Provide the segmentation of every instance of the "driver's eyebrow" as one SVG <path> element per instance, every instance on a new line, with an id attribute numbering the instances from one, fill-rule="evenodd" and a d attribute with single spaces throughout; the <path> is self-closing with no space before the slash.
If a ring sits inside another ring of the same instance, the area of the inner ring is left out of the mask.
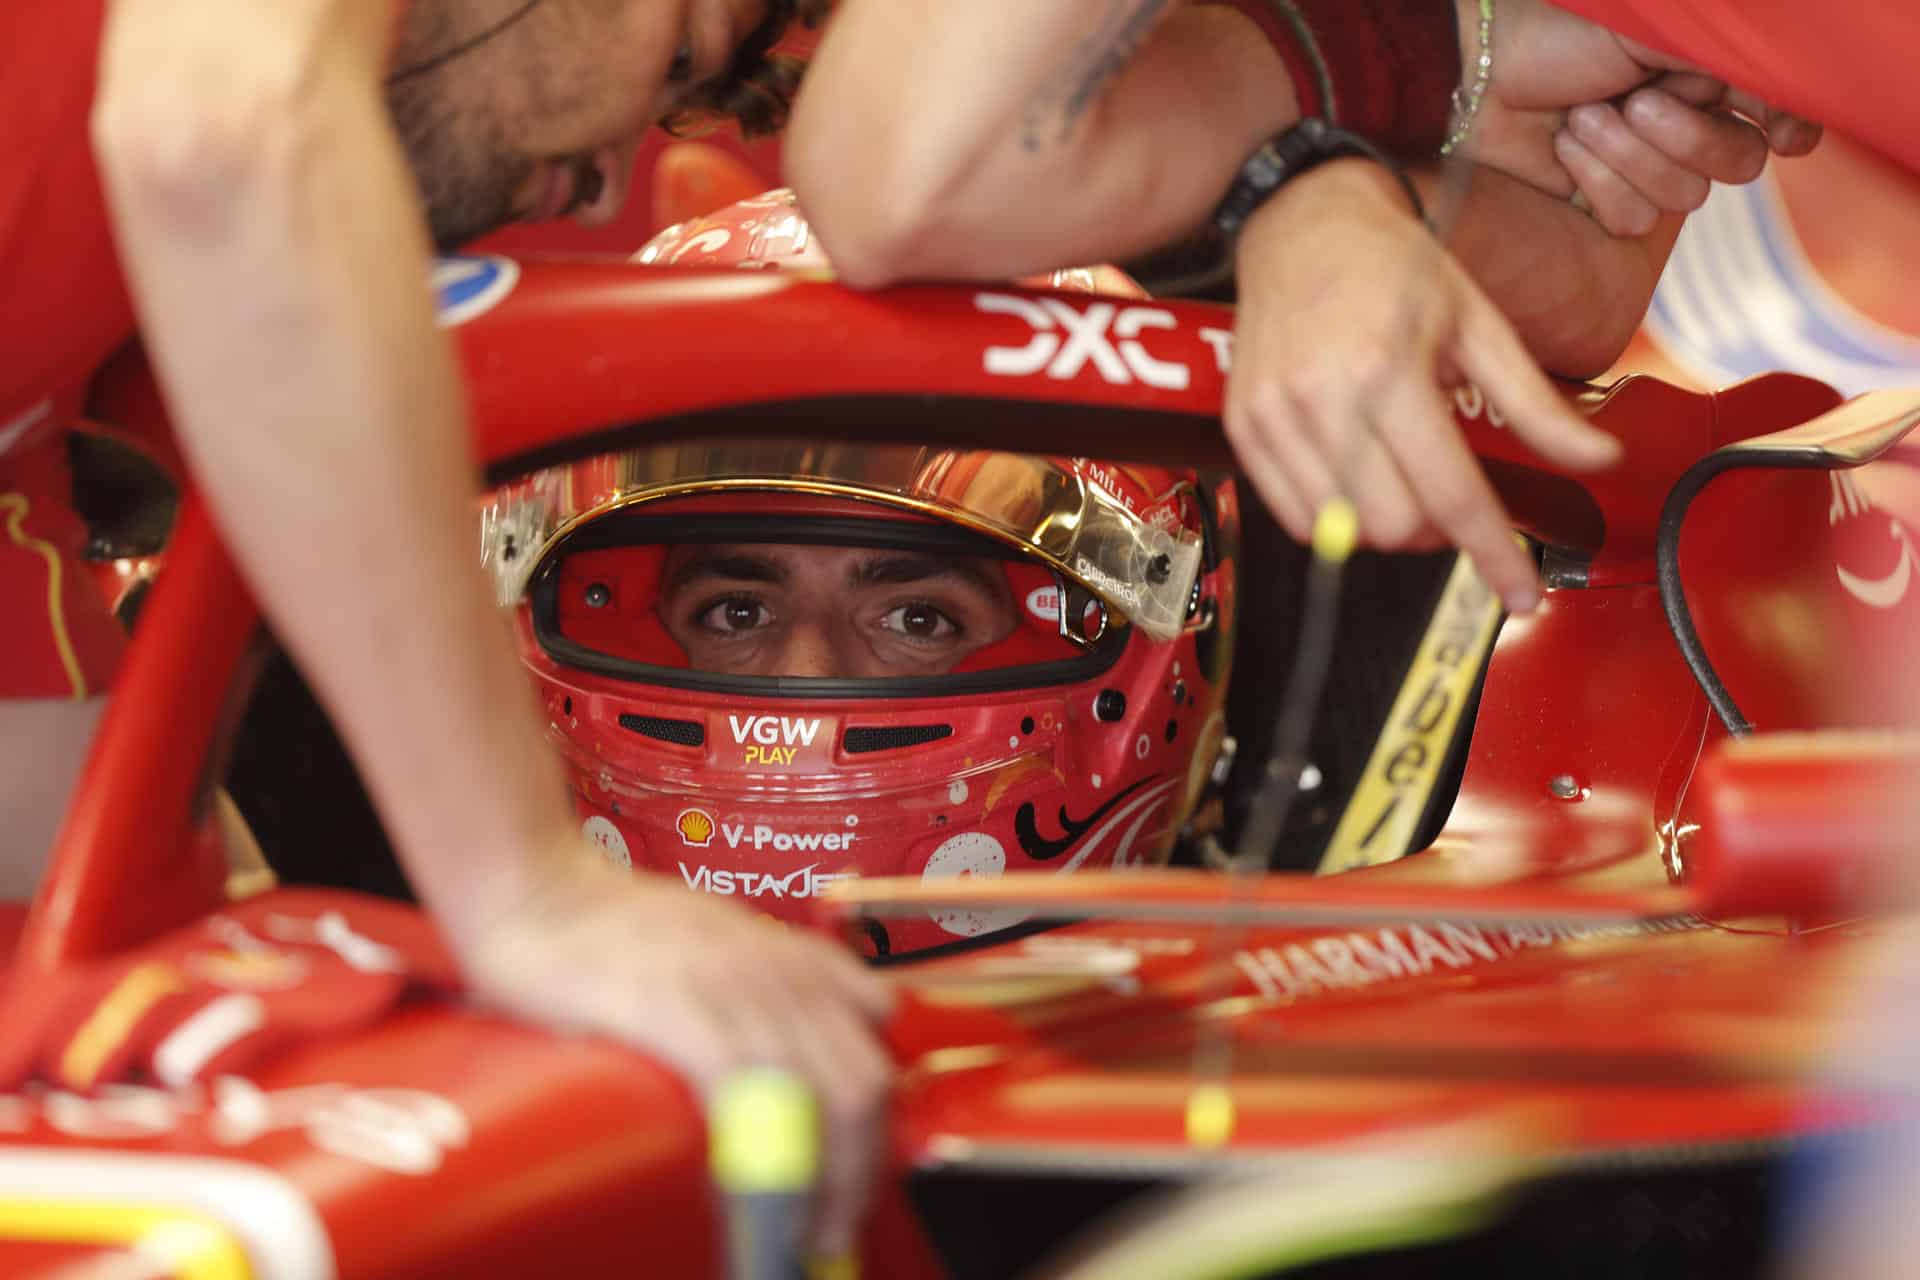
<path id="1" fill-rule="evenodd" d="M 683 563 L 672 574 L 667 585 L 668 592 L 675 591 L 693 582 L 711 579 L 758 582 L 778 585 L 785 582 L 787 576 L 783 566 L 768 558 L 737 554 L 705 557 Z"/>
<path id="2" fill-rule="evenodd" d="M 995 589 L 994 579 L 988 570 L 975 558 L 948 558 L 923 555 L 897 555 L 864 560 L 855 565 L 849 575 L 850 585 L 857 588 L 880 585 L 898 585 L 924 581 L 931 578 L 954 576 L 962 579 L 975 588 L 990 593 Z"/>

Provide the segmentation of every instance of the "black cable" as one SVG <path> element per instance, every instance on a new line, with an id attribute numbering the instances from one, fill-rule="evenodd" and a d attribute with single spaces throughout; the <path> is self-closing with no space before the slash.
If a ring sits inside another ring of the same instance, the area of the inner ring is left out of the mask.
<path id="1" fill-rule="evenodd" d="M 1732 737 L 1748 736 L 1754 729 L 1717 673 L 1693 623 L 1682 582 L 1679 560 L 1680 535 L 1690 503 L 1707 484 L 1730 465 L 1727 452 L 1718 450 L 1690 468 L 1672 488 L 1663 506 L 1656 539 L 1656 570 L 1662 605 L 1669 628 L 1687 665 L 1708 702 Z"/>
<path id="2" fill-rule="evenodd" d="M 1316 554 L 1311 563 L 1300 620 L 1300 638 L 1289 679 L 1280 701 L 1265 774 L 1252 800 L 1234 859 L 1236 872 L 1268 870 L 1280 835 L 1298 794 L 1311 736 L 1335 646 L 1341 586 L 1346 557 Z"/>

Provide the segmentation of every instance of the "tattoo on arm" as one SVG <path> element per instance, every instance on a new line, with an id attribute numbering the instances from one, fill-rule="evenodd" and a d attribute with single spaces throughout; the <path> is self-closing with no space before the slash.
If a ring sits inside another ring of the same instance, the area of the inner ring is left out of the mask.
<path id="1" fill-rule="evenodd" d="M 1022 145 L 1028 151 L 1039 151 L 1042 146 L 1043 125 L 1050 116 L 1056 119 L 1052 145 L 1063 144 L 1111 80 L 1125 68 L 1169 5 L 1167 0 L 1116 0 L 1099 26 L 1075 47 L 1060 91 L 1043 95 L 1031 105 L 1023 120 Z"/>

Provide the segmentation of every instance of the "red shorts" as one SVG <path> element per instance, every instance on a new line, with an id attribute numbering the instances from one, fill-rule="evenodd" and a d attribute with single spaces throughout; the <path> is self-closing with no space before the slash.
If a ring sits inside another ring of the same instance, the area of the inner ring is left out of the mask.
<path id="1" fill-rule="evenodd" d="M 0 621 L 0 699 L 85 698 L 104 694 L 124 645 L 124 634 L 80 556 L 88 532 L 71 505 L 71 486 L 62 431 L 46 429 L 0 453 Z"/>

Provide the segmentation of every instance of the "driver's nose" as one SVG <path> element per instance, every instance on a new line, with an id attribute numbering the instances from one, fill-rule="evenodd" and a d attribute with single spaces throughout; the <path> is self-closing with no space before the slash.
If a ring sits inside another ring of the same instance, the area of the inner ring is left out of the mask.
<path id="1" fill-rule="evenodd" d="M 809 624 L 790 627 L 786 633 L 784 646 L 775 662 L 772 674 L 793 677 L 829 677 L 844 674 L 831 637 L 826 628 Z"/>

